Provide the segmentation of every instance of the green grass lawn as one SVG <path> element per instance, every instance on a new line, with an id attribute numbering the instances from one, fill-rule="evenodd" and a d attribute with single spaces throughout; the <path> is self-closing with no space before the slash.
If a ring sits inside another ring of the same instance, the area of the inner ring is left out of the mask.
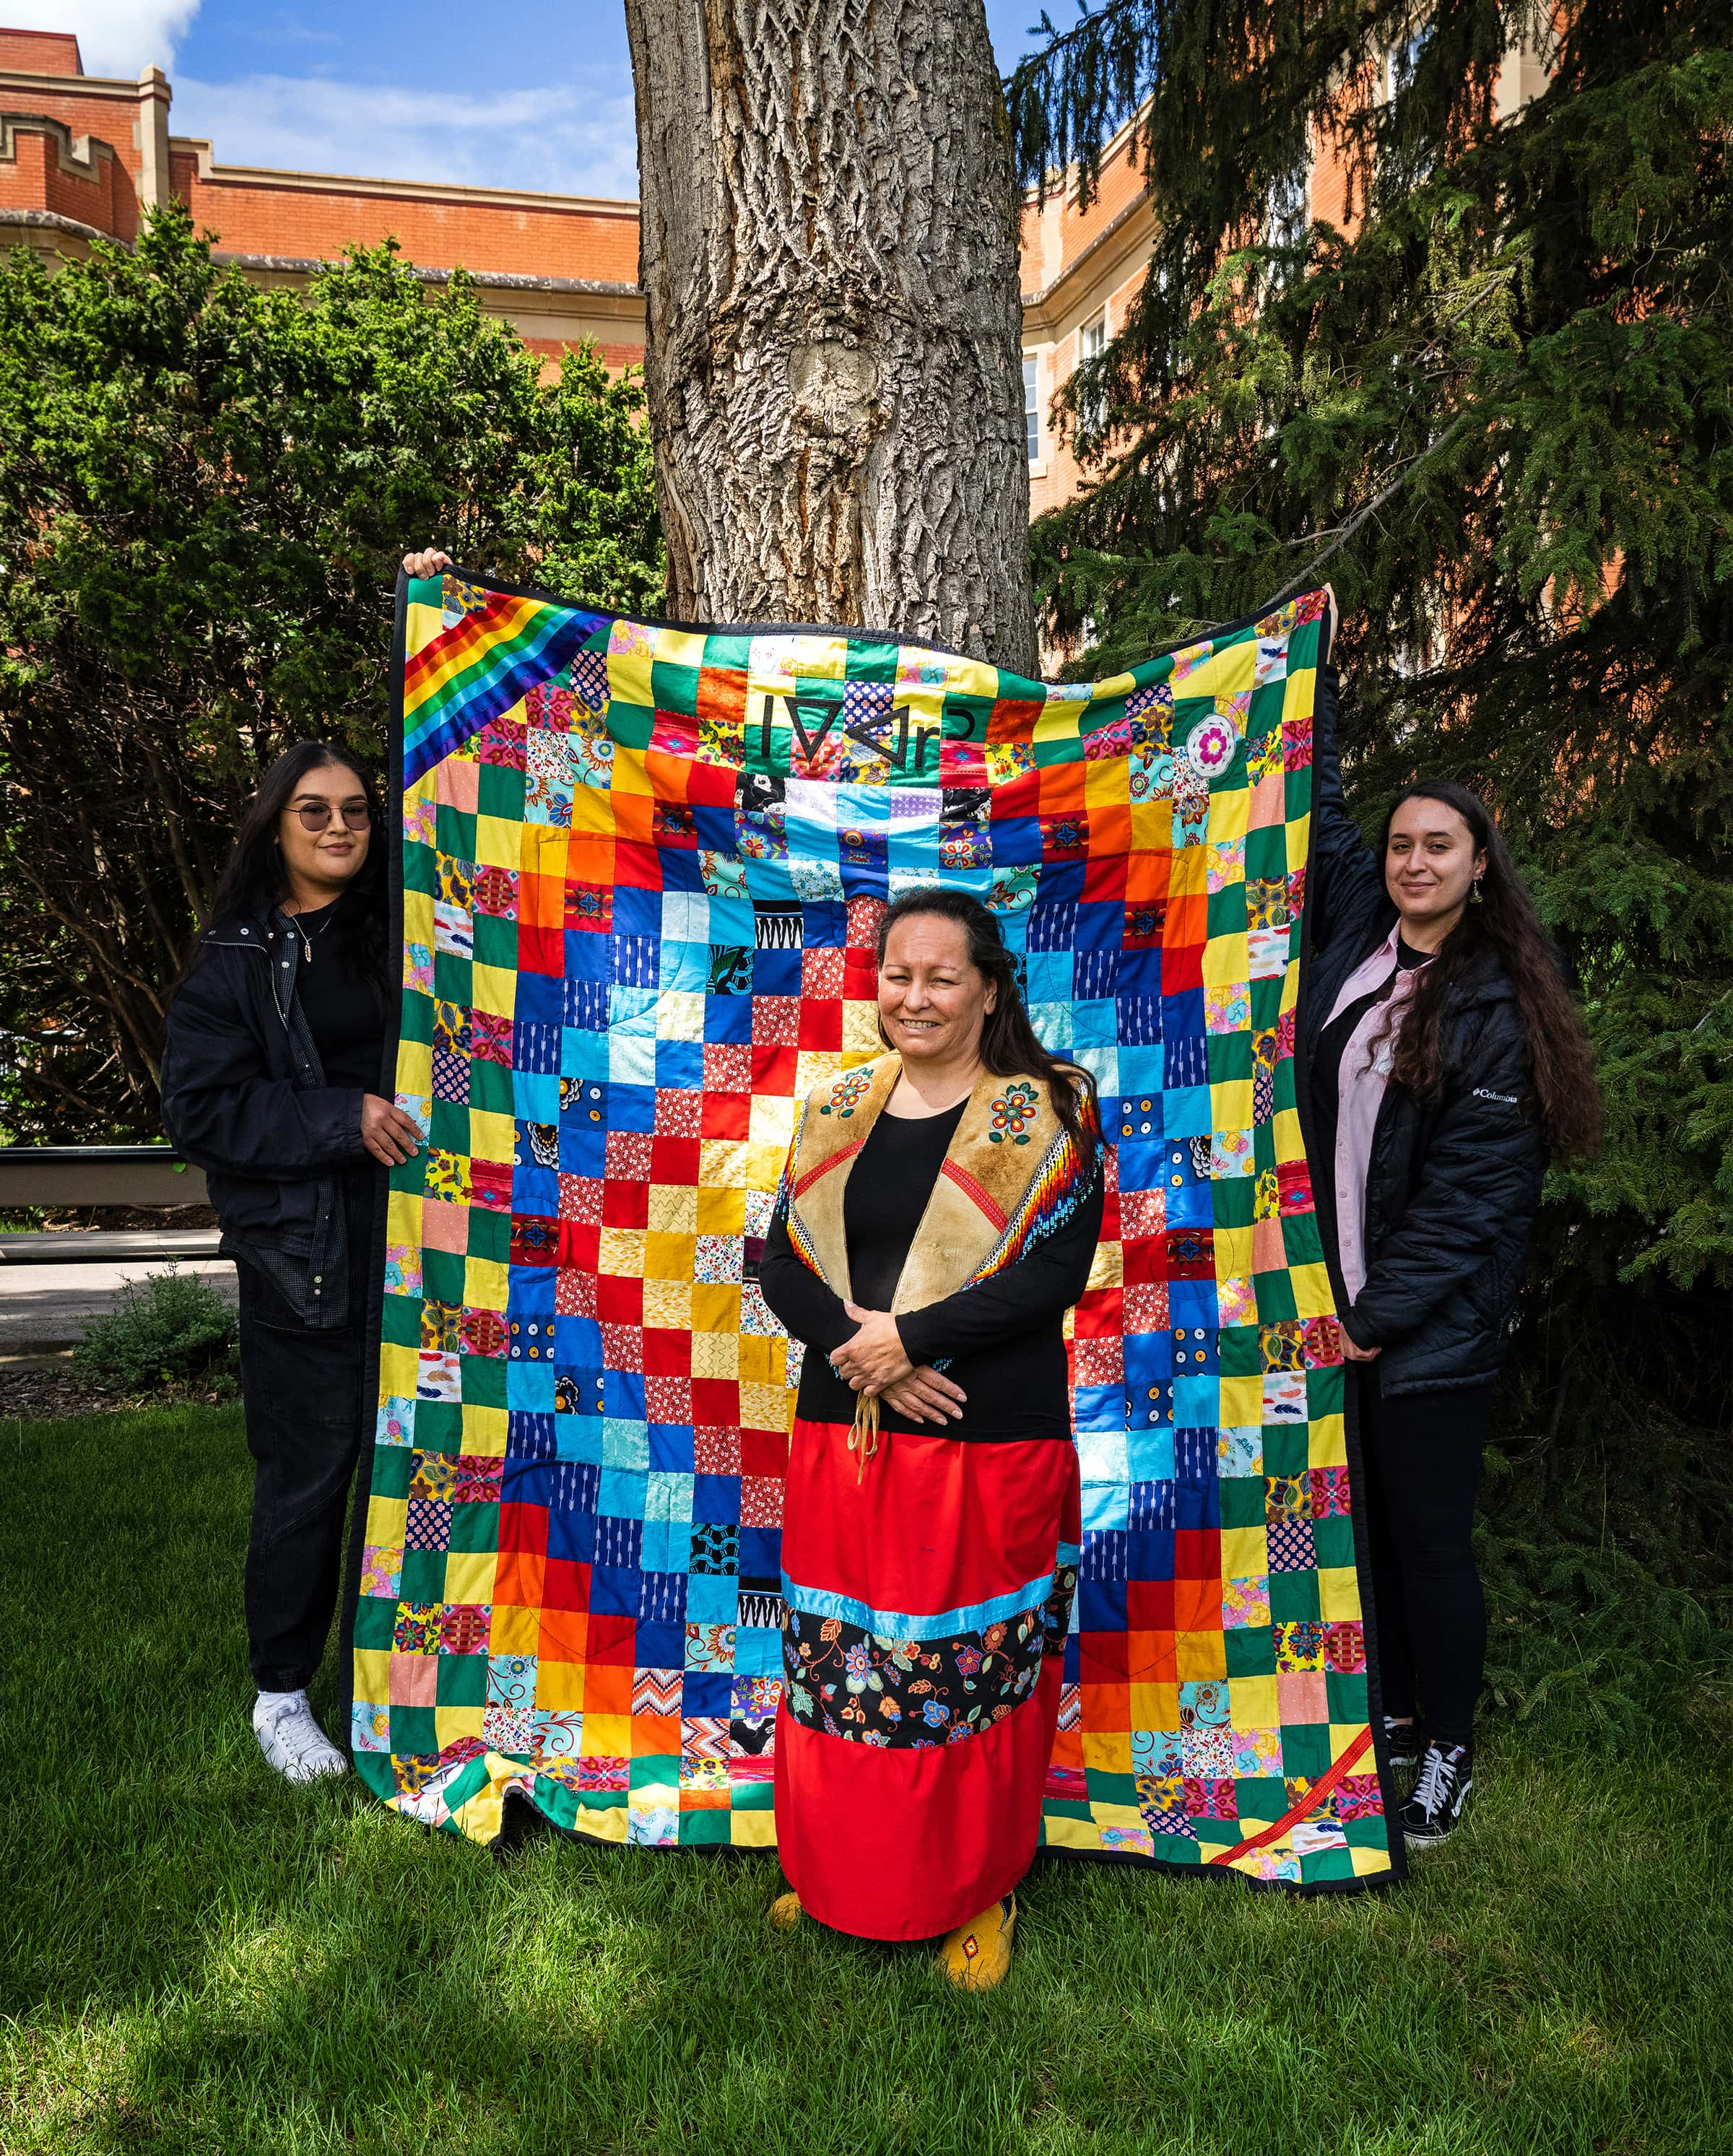
<path id="1" fill-rule="evenodd" d="M 1471 1823 L 1398 1892 L 1307 1903 L 1121 1868 L 1043 1861 L 1026 1886 L 1015 1973 L 1000 1994 L 969 1999 L 944 1989 L 923 1950 L 877 1948 L 814 1930 L 774 1936 L 762 1921 L 779 1876 L 771 1861 L 543 1844 L 507 1862 L 387 1815 L 350 1784 L 295 1792 L 265 1770 L 250 1734 L 239 1594 L 248 1476 L 237 1411 L 227 1409 L 0 1426 L 6 1833 L 0 1902 L 6 2075 L 0 2087 L 0 2148 L 8 2152 L 373 2152 L 395 2156 L 519 2156 L 519 2152 L 1431 2152 L 1726 2150 L 1733 2096 L 1726 1746 L 1680 1721 L 1616 1753 L 1575 1748 L 1563 1728 L 1489 1729 Z"/>

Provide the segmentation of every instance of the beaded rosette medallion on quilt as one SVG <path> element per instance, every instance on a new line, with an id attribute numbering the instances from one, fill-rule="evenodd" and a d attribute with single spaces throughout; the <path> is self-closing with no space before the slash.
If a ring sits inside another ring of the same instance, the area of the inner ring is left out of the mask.
<path id="1" fill-rule="evenodd" d="M 759 1295 L 755 1269 L 802 1101 L 877 1056 L 874 939 L 887 901 L 933 880 L 970 889 L 996 912 L 1043 1042 L 1094 1074 L 1106 1139 L 1107 1214 L 1089 1287 L 1068 1327 L 1082 1491 L 1081 1547 L 1042 1825 L 1048 1849 L 1218 1870 L 1290 1887 L 1350 1887 L 1398 1872 L 1375 1757 L 1340 1352 L 1296 1105 L 1293 1058 L 1311 792 L 1311 711 L 1329 617 L 1324 592 L 1098 683 L 1056 687 L 867 632 L 647 624 L 451 575 L 404 587 L 398 759 L 404 983 L 397 1097 L 429 1132 L 425 1151 L 390 1177 L 377 1416 L 350 1578 L 352 1744 L 362 1776 L 406 1815 L 491 1841 L 513 1792 L 561 1828 L 648 1845 L 774 1845 L 773 1735 L 784 1677 L 780 1504 L 799 1358 Z"/>

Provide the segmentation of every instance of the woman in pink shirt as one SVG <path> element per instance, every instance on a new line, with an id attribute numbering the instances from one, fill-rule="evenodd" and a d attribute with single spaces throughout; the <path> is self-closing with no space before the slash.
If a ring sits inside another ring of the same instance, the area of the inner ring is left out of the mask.
<path id="1" fill-rule="evenodd" d="M 1327 670 L 1319 701 L 1314 757 L 1314 833 L 1307 903 L 1310 957 L 1300 1016 L 1301 1100 L 1319 1219 L 1350 1363 L 1367 1504 L 1383 1708 L 1391 1763 L 1420 1768 L 1401 1820 L 1412 1843 L 1441 1840 L 1458 1821 L 1472 1782 L 1473 1720 L 1483 1678 L 1487 1620 L 1469 1535 L 1501 1354 L 1550 1156 L 1584 1155 L 1598 1142 L 1602 1108 L 1587 1039 L 1552 942 L 1483 802 L 1455 781 L 1415 782 L 1396 798 L 1375 854 L 1345 814 L 1334 747 L 1335 675 Z"/>

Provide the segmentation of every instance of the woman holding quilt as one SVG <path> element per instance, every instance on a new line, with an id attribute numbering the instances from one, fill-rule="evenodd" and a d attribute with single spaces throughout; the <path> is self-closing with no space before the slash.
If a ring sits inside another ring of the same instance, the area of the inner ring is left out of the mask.
<path id="1" fill-rule="evenodd" d="M 780 1855 L 791 1887 L 770 1912 L 780 1928 L 806 1916 L 856 1936 L 899 1941 L 946 1933 L 941 1966 L 964 1989 L 988 1989 L 1009 1969 L 1016 1887 L 1036 1848 L 1079 1548 L 1079 1472 L 1070 1417 L 1062 1317 L 1086 1286 L 1103 1210 L 1101 1147 L 1091 1080 L 1041 1048 L 992 915 L 972 896 L 933 887 L 906 895 L 888 910 L 879 936 L 878 1003 L 885 1055 L 814 1091 L 802 1111 L 759 1270 L 765 1301 L 805 1350 L 789 1463 L 783 1533 L 785 1689 L 775 1737 L 775 1799 Z"/>

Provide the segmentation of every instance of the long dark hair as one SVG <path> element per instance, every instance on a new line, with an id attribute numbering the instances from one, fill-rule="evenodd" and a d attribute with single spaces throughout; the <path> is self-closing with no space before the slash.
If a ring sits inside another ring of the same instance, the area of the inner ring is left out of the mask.
<path id="1" fill-rule="evenodd" d="M 1454 780 L 1414 781 L 1396 798 L 1386 819 L 1380 848 L 1381 870 L 1387 859 L 1390 829 L 1397 809 L 1412 798 L 1437 802 L 1461 815 L 1485 862 L 1478 901 L 1471 901 L 1431 963 L 1422 968 L 1392 1051 L 1392 1075 L 1418 1098 L 1436 1098 L 1446 1078 L 1445 1018 L 1451 991 L 1489 952 L 1496 955 L 1514 993 L 1530 1058 L 1535 1104 L 1550 1150 L 1561 1159 L 1590 1158 L 1599 1147 L 1604 1110 L 1586 1030 L 1572 999 L 1560 960 L 1515 864 L 1485 805 L 1475 793 Z"/>
<path id="2" fill-rule="evenodd" d="M 331 926 L 336 957 L 349 975 L 370 985 L 383 1004 L 388 978 L 385 947 L 387 921 L 387 865 L 381 806 L 374 780 L 350 750 L 338 743 L 303 741 L 284 751 L 267 769 L 241 820 L 193 955 L 216 925 L 236 912 L 266 912 L 288 896 L 288 883 L 278 842 L 279 819 L 308 775 L 319 769 L 338 766 L 352 773 L 368 799 L 373 827 L 366 860 L 343 893 Z"/>
<path id="3" fill-rule="evenodd" d="M 1033 1076 L 1046 1085 L 1061 1122 L 1087 1158 L 1097 1144 L 1094 1081 L 1089 1072 L 1055 1058 L 1041 1043 L 1033 1029 L 1017 983 L 1012 961 L 993 914 L 973 895 L 936 885 L 909 891 L 889 906 L 880 924 L 877 957 L 882 968 L 889 933 L 899 921 L 914 916 L 938 916 L 961 927 L 967 939 L 969 961 L 997 990 L 994 1007 L 985 1017 L 979 1050 L 983 1067 L 995 1077 Z"/>

